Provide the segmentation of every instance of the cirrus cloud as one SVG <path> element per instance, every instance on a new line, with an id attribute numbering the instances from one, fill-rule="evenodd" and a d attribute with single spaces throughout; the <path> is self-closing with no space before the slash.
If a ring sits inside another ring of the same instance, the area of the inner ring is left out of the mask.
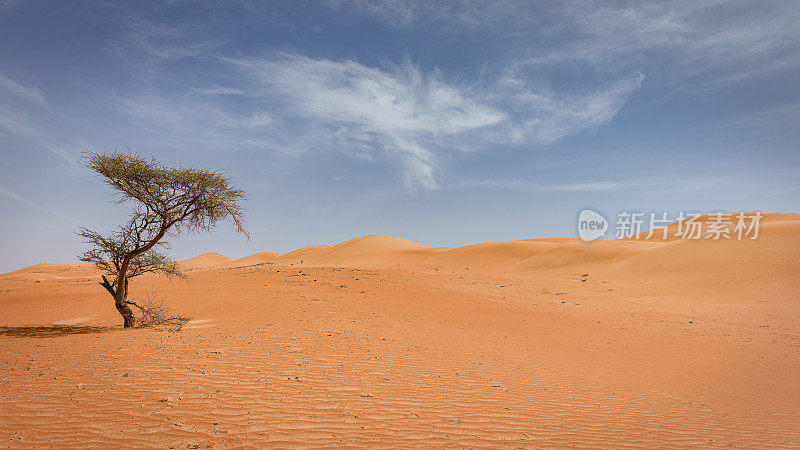
<path id="1" fill-rule="evenodd" d="M 227 86 L 224 92 L 234 92 L 279 111 L 283 121 L 303 121 L 306 136 L 317 135 L 327 143 L 353 153 L 352 146 L 371 156 L 377 151 L 387 154 L 402 164 L 404 181 L 408 187 L 437 188 L 436 173 L 441 170 L 439 161 L 442 156 L 461 151 L 497 150 L 498 146 L 512 147 L 524 144 L 549 145 L 567 136 L 588 130 L 593 131 L 610 122 L 634 91 L 639 88 L 644 77 L 639 73 L 578 93 L 562 94 L 542 83 L 534 86 L 513 74 L 506 73 L 485 84 L 460 84 L 446 81 L 437 70 L 425 72 L 407 59 L 401 64 L 381 68 L 368 66 L 352 60 L 334 60 L 287 53 L 276 53 L 259 57 L 223 58 L 223 62 L 244 76 L 245 86 Z M 277 126 L 272 131 L 280 133 L 283 127 Z"/>

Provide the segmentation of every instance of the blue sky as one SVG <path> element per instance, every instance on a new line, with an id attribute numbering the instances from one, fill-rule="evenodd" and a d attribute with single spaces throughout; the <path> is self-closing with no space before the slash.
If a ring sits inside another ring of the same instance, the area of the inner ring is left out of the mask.
<path id="1" fill-rule="evenodd" d="M 313 243 L 333 244 L 365 234 L 389 234 L 443 247 L 484 241 L 574 235 L 577 212 L 587 205 L 613 216 L 619 211 L 798 211 L 800 192 L 800 4 L 794 1 L 520 2 L 503 1 L 157 2 L 53 2 L 0 0 L 0 247 L 0 272 L 45 261 L 74 263 L 83 246 L 73 231 L 80 225 L 108 231 L 125 216 L 125 209 L 111 203 L 111 191 L 76 162 L 85 150 L 127 149 L 165 161 L 225 170 L 247 193 L 249 242 L 225 224 L 213 235 L 184 236 L 173 241 L 172 254 L 181 259 L 212 250 L 236 258 L 264 250 L 286 252 Z"/>

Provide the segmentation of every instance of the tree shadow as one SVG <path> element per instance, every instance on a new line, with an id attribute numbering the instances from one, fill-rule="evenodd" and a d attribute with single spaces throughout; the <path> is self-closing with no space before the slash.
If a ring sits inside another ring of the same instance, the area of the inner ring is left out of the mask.
<path id="1" fill-rule="evenodd" d="M 38 338 L 55 337 L 68 335 L 102 333 L 116 330 L 118 328 L 103 326 L 83 326 L 61 325 L 54 325 L 50 326 L 26 326 L 16 327 L 0 326 L 0 336 L 25 337 L 33 337 Z"/>

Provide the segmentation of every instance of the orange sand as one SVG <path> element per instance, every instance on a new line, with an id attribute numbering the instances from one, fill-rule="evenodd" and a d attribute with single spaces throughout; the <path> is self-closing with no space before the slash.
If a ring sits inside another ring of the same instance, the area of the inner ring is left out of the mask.
<path id="1" fill-rule="evenodd" d="M 212 252 L 184 262 L 192 282 L 143 276 L 131 283 L 134 298 L 155 287 L 175 311 L 194 318 L 179 332 L 156 329 L 121 330 L 121 321 L 91 266 L 44 263 L 0 276 L 0 446 L 219 447 L 237 446 L 504 447 L 795 447 L 800 444 L 800 214 L 768 214 L 758 240 L 690 241 L 626 240 L 583 243 L 575 239 L 535 239 L 477 244 L 459 248 L 436 248 L 399 238 L 369 235 L 334 246 L 311 246 L 285 255 L 263 252 L 235 261 Z"/>

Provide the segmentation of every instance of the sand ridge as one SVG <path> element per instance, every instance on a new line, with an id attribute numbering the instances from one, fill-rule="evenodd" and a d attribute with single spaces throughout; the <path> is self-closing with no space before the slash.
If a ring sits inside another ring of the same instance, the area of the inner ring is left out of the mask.
<path id="1" fill-rule="evenodd" d="M 182 268 L 189 270 L 204 269 L 234 262 L 231 258 L 212 252 L 208 252 L 199 256 L 178 262 Z"/>

